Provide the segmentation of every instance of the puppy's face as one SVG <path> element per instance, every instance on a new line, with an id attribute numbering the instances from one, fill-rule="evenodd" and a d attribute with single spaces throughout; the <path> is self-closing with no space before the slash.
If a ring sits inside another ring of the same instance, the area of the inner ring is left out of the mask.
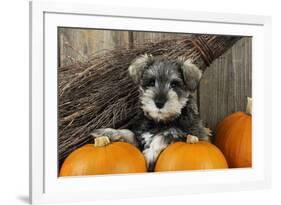
<path id="1" fill-rule="evenodd" d="M 140 81 L 140 86 L 141 94 L 140 98 L 142 109 L 144 113 L 147 117 L 152 119 L 158 122 L 161 121 L 169 121 L 180 115 L 182 109 L 185 105 L 187 101 L 189 93 L 185 86 L 179 66 L 176 63 L 167 61 L 157 61 L 150 66 L 144 70 L 143 75 Z"/>
<path id="2" fill-rule="evenodd" d="M 181 114 L 181 111 L 187 103 L 189 94 L 196 89 L 198 83 L 201 77 L 201 71 L 193 64 L 188 61 L 170 61 L 165 59 L 155 58 L 150 55 L 143 55 L 134 60 L 129 69 L 130 74 L 134 81 L 140 85 L 140 90 L 141 94 L 140 97 L 141 107 L 145 115 L 149 118 L 157 122 L 167 122 L 171 121 Z"/>

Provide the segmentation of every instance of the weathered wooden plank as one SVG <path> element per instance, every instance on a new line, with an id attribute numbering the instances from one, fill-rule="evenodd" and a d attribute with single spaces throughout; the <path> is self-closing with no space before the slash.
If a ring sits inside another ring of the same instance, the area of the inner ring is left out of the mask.
<path id="1" fill-rule="evenodd" d="M 214 61 L 208 69 L 205 72 L 200 83 L 199 93 L 200 99 L 200 113 L 202 118 L 206 123 L 206 125 L 215 131 L 216 124 L 229 114 L 236 111 L 245 111 L 246 105 L 246 96 L 252 96 L 252 37 L 244 37 L 223 55 Z"/>
<path id="2" fill-rule="evenodd" d="M 84 61 L 88 59 L 92 54 L 99 52 L 104 53 L 105 50 L 109 49 L 113 49 L 117 47 L 128 47 L 129 42 L 128 33 L 127 31 L 118 31 L 104 30 L 88 29 L 66 28 L 59 28 L 59 47 L 60 57 L 59 62 L 60 66 L 63 66 L 71 64 L 76 61 Z"/>
<path id="3" fill-rule="evenodd" d="M 158 42 L 162 40 L 166 40 L 178 37 L 185 35 L 190 35 L 188 34 L 182 34 L 172 33 L 148 32 L 132 32 L 133 34 L 133 38 L 134 46 L 136 47 L 144 43 L 153 42 Z"/>

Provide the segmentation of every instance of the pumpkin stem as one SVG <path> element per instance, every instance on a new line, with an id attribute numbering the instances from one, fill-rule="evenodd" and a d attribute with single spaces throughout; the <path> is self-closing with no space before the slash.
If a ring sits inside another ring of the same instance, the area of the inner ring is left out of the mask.
<path id="1" fill-rule="evenodd" d="M 94 139 L 95 143 L 94 141 L 94 146 L 96 147 L 100 147 L 108 145 L 110 142 L 109 138 L 106 136 L 100 136 L 102 137 L 98 137 Z"/>
<path id="2" fill-rule="evenodd" d="M 246 110 L 246 114 L 251 115 L 252 115 L 252 98 L 248 97 L 247 98 L 247 103 Z"/>

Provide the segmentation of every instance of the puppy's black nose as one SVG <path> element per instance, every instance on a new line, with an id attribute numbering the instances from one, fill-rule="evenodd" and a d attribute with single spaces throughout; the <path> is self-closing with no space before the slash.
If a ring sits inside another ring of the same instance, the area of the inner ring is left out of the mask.
<path id="1" fill-rule="evenodd" d="M 165 101 L 163 100 L 156 100 L 155 103 L 156 107 L 160 109 L 164 107 Z"/>

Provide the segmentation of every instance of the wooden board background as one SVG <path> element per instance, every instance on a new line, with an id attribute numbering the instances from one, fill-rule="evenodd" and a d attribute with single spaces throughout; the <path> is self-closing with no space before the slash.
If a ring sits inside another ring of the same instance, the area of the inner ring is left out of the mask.
<path id="1" fill-rule="evenodd" d="M 200 113 L 202 118 L 213 131 L 218 122 L 222 120 L 227 115 L 236 111 L 245 111 L 246 107 L 246 96 L 252 97 L 252 58 L 251 54 L 252 40 L 250 37 L 244 37 L 225 53 L 213 62 L 210 67 L 206 69 L 199 86 Z"/>
<path id="2" fill-rule="evenodd" d="M 196 94 L 201 117 L 204 121 L 206 125 L 214 131 L 217 123 L 230 113 L 237 111 L 245 111 L 246 103 L 246 96 L 252 96 L 252 41 L 251 37 L 245 37 L 240 40 L 224 54 L 213 62 L 206 70 L 200 83 L 198 91 Z M 64 66 L 69 65 L 78 60 L 82 61 L 87 59 L 97 52 L 105 54 L 105 51 L 119 47 L 135 47 L 146 42 L 157 42 L 165 39 L 169 39 L 184 35 L 191 35 L 189 34 L 176 34 L 166 33 L 144 32 L 113 31 L 107 30 L 78 29 L 66 28 L 59 28 L 59 66 Z"/>

